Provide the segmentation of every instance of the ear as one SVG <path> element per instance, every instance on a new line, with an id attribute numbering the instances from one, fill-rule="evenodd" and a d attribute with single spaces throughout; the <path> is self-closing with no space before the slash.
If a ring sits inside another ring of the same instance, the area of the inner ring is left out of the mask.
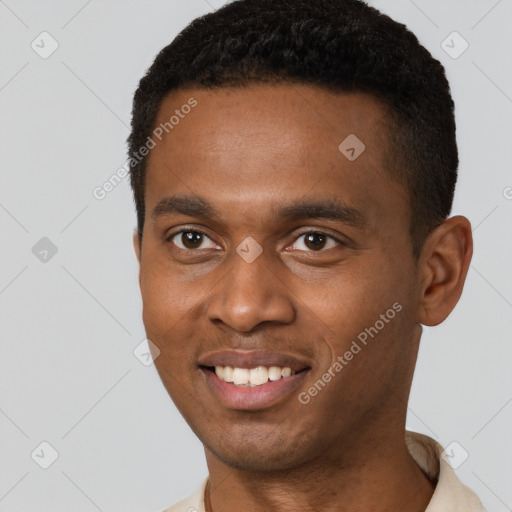
<path id="1" fill-rule="evenodd" d="M 425 241 L 419 260 L 418 305 L 418 322 L 424 325 L 431 326 L 438 325 L 446 319 L 457 303 L 461 295 L 473 252 L 473 245 L 471 225 L 468 219 L 462 216 L 456 216 L 446 220 L 432 232 Z"/>
<path id="2" fill-rule="evenodd" d="M 134 250 L 139 266 L 139 287 L 141 283 L 141 244 L 138 230 L 134 229 L 132 240 Z"/>
<path id="3" fill-rule="evenodd" d="M 141 253 L 140 255 L 141 247 L 139 233 L 137 229 L 135 227 L 133 234 L 132 241 L 135 254 L 137 258 L 137 260 L 140 266 L 140 259 Z"/>

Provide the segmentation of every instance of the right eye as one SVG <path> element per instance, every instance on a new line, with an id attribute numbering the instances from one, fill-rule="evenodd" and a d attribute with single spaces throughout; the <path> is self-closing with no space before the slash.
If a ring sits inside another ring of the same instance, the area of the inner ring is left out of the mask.
<path id="1" fill-rule="evenodd" d="M 183 250 L 206 249 L 217 248 L 218 246 L 209 238 L 207 234 L 196 229 L 182 229 L 182 230 L 175 232 L 167 237 L 166 241 L 173 243 L 178 248 Z M 210 247 L 201 247 L 206 238 L 214 245 Z M 172 240 L 176 238 L 176 241 Z"/>

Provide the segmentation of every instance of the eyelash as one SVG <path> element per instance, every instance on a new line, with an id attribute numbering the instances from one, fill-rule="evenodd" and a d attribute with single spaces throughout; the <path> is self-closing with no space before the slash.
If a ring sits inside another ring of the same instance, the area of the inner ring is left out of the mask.
<path id="1" fill-rule="evenodd" d="M 346 246 L 347 244 L 332 235 L 321 231 L 315 230 L 306 230 L 298 233 L 295 240 L 296 240 L 302 236 L 312 234 L 316 234 L 324 236 L 333 240 L 341 246 Z M 171 234 L 165 238 L 166 242 L 171 242 L 172 238 L 181 233 L 195 233 L 203 235 L 207 237 L 211 240 L 208 234 L 201 230 L 196 228 L 192 229 L 182 229 Z M 179 246 L 178 249 L 183 250 L 190 252 L 194 251 L 194 249 L 181 249 Z M 306 251 L 309 252 L 324 252 L 324 250 L 320 250 L 318 251 Z"/>

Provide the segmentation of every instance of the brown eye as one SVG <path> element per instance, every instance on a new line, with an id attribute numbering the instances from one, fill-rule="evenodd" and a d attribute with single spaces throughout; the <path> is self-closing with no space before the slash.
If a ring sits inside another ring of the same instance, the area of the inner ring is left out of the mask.
<path id="1" fill-rule="evenodd" d="M 175 245 L 179 248 L 185 250 L 201 249 L 216 248 L 217 246 L 206 234 L 200 231 L 194 230 L 182 230 L 169 236 L 167 240 Z M 207 243 L 208 239 L 211 243 L 211 247 L 202 247 L 202 243 Z"/>
<path id="2" fill-rule="evenodd" d="M 190 249 L 194 249 L 198 248 L 201 244 L 203 240 L 203 236 L 201 233 L 193 232 L 183 232 L 180 239 L 184 247 Z"/>
<path id="3" fill-rule="evenodd" d="M 309 248 L 314 250 L 321 249 L 325 246 L 327 237 L 325 235 L 318 233 L 306 234 L 304 244 Z"/>
<path id="4" fill-rule="evenodd" d="M 302 238 L 305 240 L 301 243 L 295 242 L 294 245 L 299 245 L 298 250 L 307 250 L 315 252 L 320 252 L 324 250 L 336 247 L 336 245 L 344 245 L 343 243 L 332 236 L 325 233 L 314 231 L 309 231 L 300 234 L 297 239 L 298 240 Z"/>

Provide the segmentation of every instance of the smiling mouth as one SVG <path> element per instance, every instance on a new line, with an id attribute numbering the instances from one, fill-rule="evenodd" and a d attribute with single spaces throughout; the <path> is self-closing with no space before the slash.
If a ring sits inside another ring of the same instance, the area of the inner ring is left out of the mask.
<path id="1" fill-rule="evenodd" d="M 228 366 L 201 366 L 202 369 L 213 373 L 222 381 L 234 386 L 249 387 L 255 387 L 264 385 L 270 382 L 274 382 L 286 379 L 296 374 L 309 370 L 309 366 L 297 371 L 293 370 L 289 367 L 273 366 L 259 366 L 252 368 L 244 368 Z"/>

